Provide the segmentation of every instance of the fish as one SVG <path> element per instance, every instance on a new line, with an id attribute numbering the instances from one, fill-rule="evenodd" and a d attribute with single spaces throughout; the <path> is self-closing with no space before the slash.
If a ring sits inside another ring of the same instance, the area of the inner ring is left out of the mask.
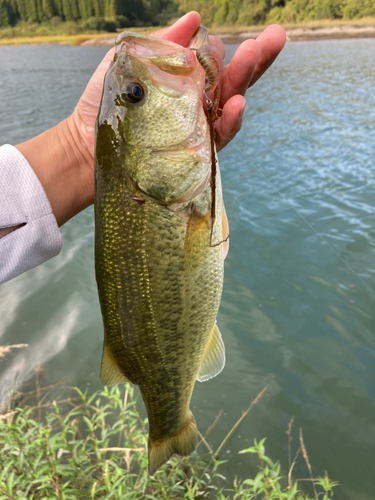
<path id="1" fill-rule="evenodd" d="M 149 475 L 153 475 L 172 455 L 187 456 L 195 449 L 197 438 L 197 424 L 189 406 L 196 380 L 206 381 L 220 373 L 225 365 L 225 348 L 216 320 L 222 293 L 224 261 L 228 248 L 229 229 L 223 203 L 220 173 L 213 141 L 213 122 L 209 123 L 204 110 L 205 72 L 197 57 L 197 51 L 209 45 L 207 31 L 202 26 L 187 48 L 171 42 L 132 32 L 124 32 L 116 38 L 116 52 L 104 79 L 102 98 L 96 124 L 95 171 L 95 269 L 104 328 L 101 380 L 105 387 L 128 382 L 138 386 L 147 411 L 149 425 L 148 448 Z M 200 58 L 207 62 L 211 54 L 206 50 Z"/>

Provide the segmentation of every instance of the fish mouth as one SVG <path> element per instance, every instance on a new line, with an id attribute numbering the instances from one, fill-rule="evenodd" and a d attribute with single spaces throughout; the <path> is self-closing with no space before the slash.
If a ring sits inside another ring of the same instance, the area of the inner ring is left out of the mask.
<path id="1" fill-rule="evenodd" d="M 131 32 L 124 32 L 116 38 L 116 52 L 124 52 L 129 55 L 147 63 L 156 66 L 161 70 L 171 75 L 189 75 L 195 70 L 196 60 L 194 53 L 189 49 L 170 41 Z"/>

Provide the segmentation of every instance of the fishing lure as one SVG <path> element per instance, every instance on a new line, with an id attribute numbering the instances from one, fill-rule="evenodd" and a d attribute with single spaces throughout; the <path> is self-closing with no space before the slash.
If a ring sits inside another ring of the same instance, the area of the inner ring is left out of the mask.
<path id="1" fill-rule="evenodd" d="M 198 61 L 204 70 L 206 75 L 206 84 L 203 92 L 207 105 L 207 111 L 210 134 L 211 156 L 212 161 L 211 172 L 211 189 L 213 202 L 211 207 L 212 217 L 214 221 L 216 207 L 215 206 L 216 178 L 217 162 L 215 146 L 216 134 L 214 124 L 218 117 L 219 105 L 221 93 L 223 70 L 223 63 L 221 55 L 216 48 L 207 44 L 203 44 L 199 49 L 191 48 L 196 52 L 196 56 Z M 228 241 L 229 237 L 229 233 L 225 239 L 217 243 L 212 243 L 212 227 L 211 230 L 210 247 L 217 246 Z M 212 99 L 208 98 L 207 92 L 213 93 Z"/>

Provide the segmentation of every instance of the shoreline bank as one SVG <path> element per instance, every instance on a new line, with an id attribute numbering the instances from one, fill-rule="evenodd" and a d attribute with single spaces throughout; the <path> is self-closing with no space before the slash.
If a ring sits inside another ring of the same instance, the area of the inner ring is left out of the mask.
<path id="1" fill-rule="evenodd" d="M 375 38 L 375 25 L 370 25 L 366 26 L 362 25 L 351 25 L 336 26 L 307 27 L 285 28 L 287 41 L 310 41 L 336 39 L 373 38 Z M 264 29 L 262 26 L 262 29 L 256 28 L 251 28 L 247 29 L 226 31 L 225 29 L 215 29 L 209 30 L 211 35 L 215 35 L 220 37 L 224 43 L 231 44 L 235 44 L 240 43 L 247 39 L 256 39 Z M 83 41 L 82 46 L 110 47 L 114 45 L 115 36 L 105 38 L 99 38 Z"/>
<path id="2" fill-rule="evenodd" d="M 307 27 L 285 28 L 287 39 L 287 41 L 310 41 L 334 39 L 370 38 L 375 38 L 375 26 L 365 26 L 343 25 L 341 26 Z M 234 33 L 230 33 L 220 30 L 216 30 L 212 33 L 220 37 L 224 43 L 240 43 L 245 40 L 251 38 L 255 38 L 263 31 L 258 29 L 250 29 L 247 31 L 239 31 Z"/>
<path id="3" fill-rule="evenodd" d="M 310 41 L 338 39 L 375 38 L 375 24 L 341 24 L 308 26 L 284 27 L 288 41 Z M 71 45 L 99 47 L 112 47 L 117 35 L 113 34 L 87 35 L 82 34 L 67 36 L 62 35 L 56 36 L 41 36 L 29 37 L 7 38 L 0 39 L 0 45 L 12 45 L 53 43 Z M 259 27 L 244 27 L 236 29 L 215 28 L 209 29 L 210 34 L 218 36 L 227 44 L 235 44 L 240 43 L 247 39 L 255 39 L 264 30 L 265 26 Z M 147 28 L 147 32 L 152 31 Z"/>

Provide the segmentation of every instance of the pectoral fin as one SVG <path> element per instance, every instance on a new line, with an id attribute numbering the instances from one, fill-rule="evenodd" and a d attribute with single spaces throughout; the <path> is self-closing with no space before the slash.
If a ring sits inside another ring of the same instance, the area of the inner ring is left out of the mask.
<path id="1" fill-rule="evenodd" d="M 228 253 L 229 249 L 229 225 L 224 205 L 223 204 L 222 213 L 222 226 L 223 252 L 223 258 L 225 259 Z"/>
<path id="2" fill-rule="evenodd" d="M 109 350 L 106 345 L 106 343 L 104 340 L 100 375 L 102 384 L 106 386 L 112 386 L 116 384 L 130 382 L 123 374 L 118 367 Z"/>
<path id="3" fill-rule="evenodd" d="M 197 377 L 197 381 L 204 382 L 216 376 L 223 370 L 225 363 L 225 349 L 221 334 L 215 322 L 214 328 L 211 333 L 208 343 L 204 352 L 200 368 Z"/>
<path id="4" fill-rule="evenodd" d="M 209 211 L 205 216 L 201 216 L 193 206 L 193 211 L 189 219 L 189 220 L 186 232 L 184 252 L 184 261 L 185 267 L 192 267 L 202 265 L 202 260 L 209 258 L 210 244 L 210 233 L 211 215 Z"/>

